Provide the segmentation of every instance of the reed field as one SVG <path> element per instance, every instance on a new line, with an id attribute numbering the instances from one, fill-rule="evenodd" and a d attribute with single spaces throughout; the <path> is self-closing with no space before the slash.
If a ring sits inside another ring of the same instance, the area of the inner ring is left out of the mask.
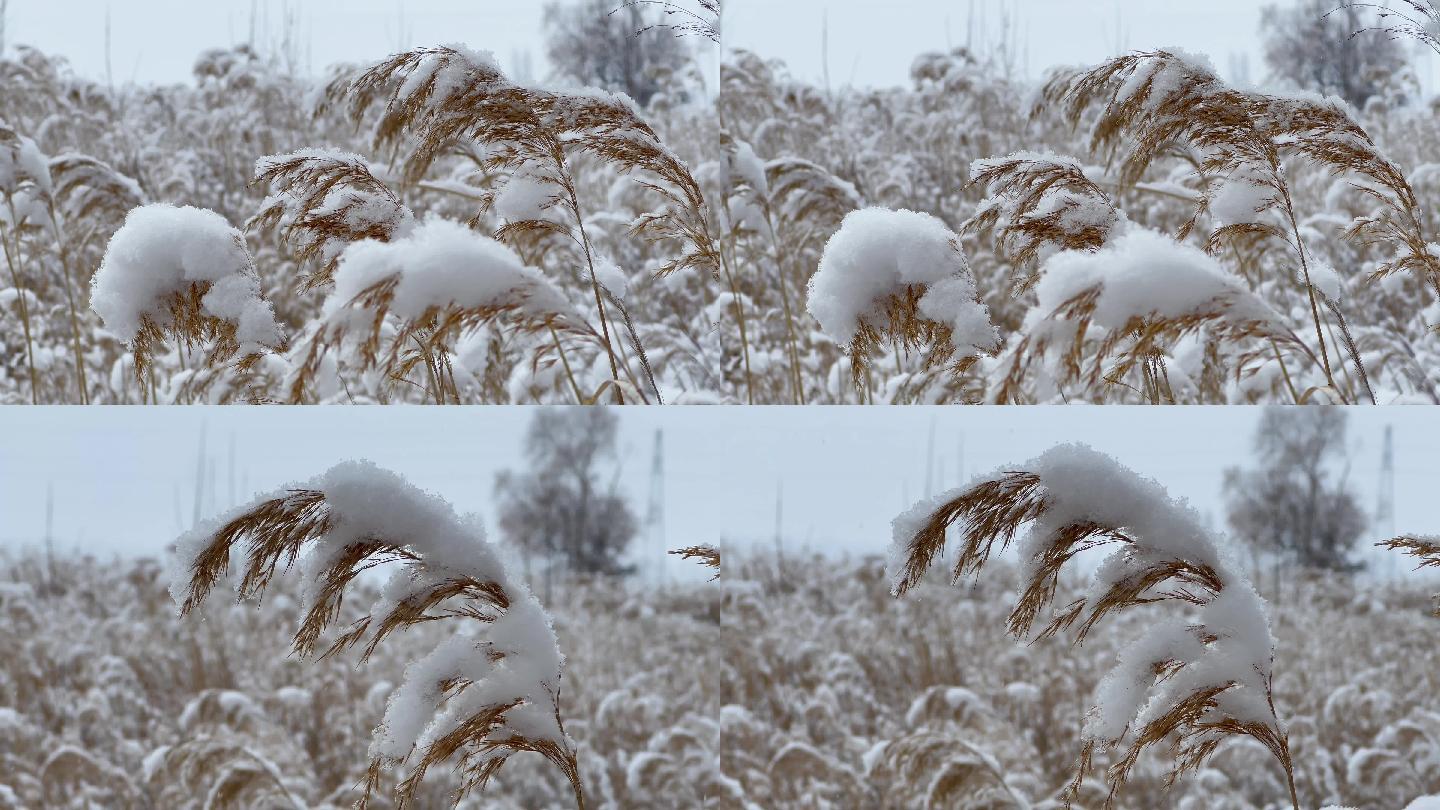
<path id="1" fill-rule="evenodd" d="M 512 77 L 481 41 L 379 54 L 307 79 L 274 55 L 245 45 L 200 53 L 191 85 L 116 87 L 76 76 L 61 59 L 17 45 L 0 57 L 7 93 L 0 102 L 6 330 L 0 396 L 11 402 L 851 403 L 1166 403 L 1435 402 L 1440 283 L 1436 109 L 1404 62 L 1366 69 L 1363 106 L 1320 92 L 1230 85 L 1206 55 L 1152 43 L 1108 60 L 1020 79 L 1002 41 L 915 55 L 907 86 L 884 89 L 824 88 L 790 78 L 782 61 L 725 44 L 716 4 L 634 4 L 636 37 L 671 36 L 689 55 L 654 74 L 644 107 L 623 93 Z M 1385 16 L 1359 3 L 1348 19 L 1358 35 L 1433 49 L 1440 13 L 1416 0 Z"/>
<path id="2" fill-rule="evenodd" d="M 62 553 L 49 563 L 42 554 L 5 554 L 0 577 L 0 749 L 0 808 L 348 808 L 363 794 L 371 737 L 406 666 L 449 634 L 440 627 L 416 627 L 385 641 L 363 665 L 355 654 L 303 660 L 290 654 L 290 633 L 299 620 L 300 594 L 293 578 L 277 577 L 262 603 L 218 593 L 188 618 L 179 619 L 161 563 L 153 559 L 113 560 Z M 563 584 L 548 603 L 566 662 L 563 698 L 566 731 L 574 742 L 588 807 L 712 807 L 719 739 L 716 696 L 718 593 L 713 586 L 632 587 L 607 580 Z M 479 808 L 574 808 L 571 788 L 557 770 L 538 756 L 517 756 L 483 789 L 456 805 Z M 457 770 L 436 765 L 415 794 L 412 807 L 447 807 L 460 783 Z M 360 582 L 338 617 L 347 625 L 375 598 L 376 584 Z M 369 799 L 372 809 L 398 806 L 389 781 Z"/>
<path id="3" fill-rule="evenodd" d="M 761 362 L 771 400 L 795 402 L 1209 403 L 1434 401 L 1437 252 L 1435 167 L 1440 145 L 1435 109 L 1404 64 L 1391 64 L 1361 108 L 1322 93 L 1234 86 L 1219 76 L 1210 56 L 1152 42 L 1103 62 L 1050 69 L 1040 81 L 1018 78 L 1014 42 L 981 36 L 966 46 L 914 55 L 908 86 L 862 91 L 796 80 L 772 55 L 727 48 L 719 107 L 722 144 L 731 174 L 722 256 L 746 277 L 769 276 L 768 339 L 783 346 Z M 1381 19 L 1353 16 L 1360 39 L 1385 35 L 1433 46 L 1437 10 L 1426 2 L 1408 2 Z M 1308 3 L 1315 17 L 1352 4 Z"/>
<path id="4" fill-rule="evenodd" d="M 375 35 L 381 0 L 351 0 L 344 14 L 292 0 L 251 0 L 249 36 L 220 37 L 221 0 L 132 33 L 150 51 L 195 53 L 184 78 L 115 81 L 109 7 L 104 8 L 104 77 L 73 43 L 23 44 L 58 23 L 37 0 L 0 0 L 0 810 L 1440 810 L 1440 538 L 1425 512 L 1440 435 L 1421 415 L 1440 407 L 1440 0 L 1209 0 L 1203 21 L 1189 3 L 894 0 L 543 0 L 526 4 L 396 3 L 392 48 Z M 1080 8 L 1115 17 L 1112 47 L 1073 23 Z M 849 81 L 832 80 L 832 49 L 859 48 Z M 284 480 L 295 469 L 311 477 L 250 496 L 249 480 Z M 177 408 L 13 408 L 23 405 L 186 405 Z M 634 409 L 655 404 L 814 407 Z M 315 41 L 339 56 L 316 68 L 308 56 Z M 431 26 L 419 39 L 406 30 L 407 10 Z"/>
<path id="5" fill-rule="evenodd" d="M 639 3 L 625 36 L 678 37 L 690 57 L 648 77 L 655 84 L 643 110 L 628 96 L 587 87 L 551 89 L 511 79 L 491 53 L 460 45 L 417 48 L 305 78 L 273 53 L 248 45 L 200 52 L 187 85 L 113 87 L 75 75 L 61 59 L 18 44 L 0 55 L 0 196 L 6 273 L 0 398 L 15 403 L 429 402 L 436 403 L 648 402 L 735 397 L 725 367 L 736 324 L 725 324 L 712 219 L 702 189 L 717 182 L 713 60 L 717 7 L 706 2 L 673 22 Z"/>
<path id="6" fill-rule="evenodd" d="M 1077 648 L 1066 633 L 1028 645 L 1005 632 L 1018 576 L 1013 565 L 1000 561 L 977 583 L 951 586 L 941 570 L 925 577 L 905 599 L 893 599 L 881 556 L 837 561 L 817 555 L 731 554 L 725 566 L 724 656 L 721 690 L 722 757 L 733 807 L 1061 808 L 1083 745 L 1082 730 L 1094 695 L 1126 639 L 1143 631 L 1155 618 L 1144 610 L 1117 618 Z M 1436 648 L 1430 588 L 1364 587 L 1335 576 L 1299 577 L 1271 601 L 1277 711 L 1286 718 L 1300 807 L 1403 808 L 1440 790 L 1440 705 L 1436 701 Z M 1165 789 L 1174 749 L 1168 740 L 1141 756 L 1113 802 L 1116 808 L 1289 808 L 1284 772 L 1261 744 L 1247 737 L 1222 745 L 1204 765 Z M 1073 807 L 1100 808 L 1110 792 L 1102 771 L 1083 780 Z M 1065 577 L 1055 600 L 1064 603 L 1086 591 L 1079 577 Z"/>

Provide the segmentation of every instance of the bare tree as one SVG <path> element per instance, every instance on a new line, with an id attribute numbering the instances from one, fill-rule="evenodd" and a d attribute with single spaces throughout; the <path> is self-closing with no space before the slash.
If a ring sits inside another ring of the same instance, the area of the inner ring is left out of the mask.
<path id="1" fill-rule="evenodd" d="M 495 487 L 499 503 L 499 529 L 529 557 L 536 554 L 547 560 L 546 574 L 557 564 L 575 573 L 621 574 L 629 571 L 619 560 L 639 529 L 637 520 L 627 500 L 619 493 L 613 476 L 607 485 L 600 480 L 605 461 L 614 459 L 618 418 L 607 410 L 591 408 L 558 408 L 538 410 L 528 429 L 525 448 L 530 468 L 523 472 L 504 471 L 497 476 Z"/>
<path id="2" fill-rule="evenodd" d="M 643 107 L 660 90 L 660 76 L 678 69 L 689 57 L 688 46 L 682 37 L 652 14 L 646 4 L 631 3 L 620 5 L 617 0 L 550 0 L 544 7 L 547 55 L 557 75 L 571 80 L 595 84 L 612 91 L 623 91 Z"/>
<path id="3" fill-rule="evenodd" d="M 1266 408 L 1253 444 L 1259 466 L 1252 470 L 1227 469 L 1224 486 L 1230 527 L 1235 536 L 1276 555 L 1276 562 L 1287 558 L 1307 567 L 1344 571 L 1360 567 L 1350 556 L 1366 526 L 1366 518 L 1347 480 L 1346 415 L 1340 408 Z M 1337 464 L 1343 471 L 1331 480 Z"/>
<path id="4" fill-rule="evenodd" d="M 1275 78 L 1290 82 L 1301 88 L 1337 95 L 1361 109 L 1369 98 L 1381 94 L 1388 79 L 1406 65 L 1404 50 L 1394 37 L 1381 30 L 1368 27 L 1363 10 L 1351 2 L 1337 7 L 1336 0 L 1300 0 L 1284 6 L 1271 4 L 1262 8 L 1261 35 L 1264 42 L 1266 62 Z"/>

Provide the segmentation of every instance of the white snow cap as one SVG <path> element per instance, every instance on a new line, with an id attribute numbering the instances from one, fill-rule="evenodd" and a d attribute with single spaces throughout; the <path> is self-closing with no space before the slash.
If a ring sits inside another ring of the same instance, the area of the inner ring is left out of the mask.
<path id="1" fill-rule="evenodd" d="M 1159 49 L 1175 57 L 1174 61 L 1152 58 L 1141 61 L 1115 93 L 1116 103 L 1128 103 L 1141 93 L 1145 93 L 1145 107 L 1152 111 L 1159 101 L 1177 90 L 1187 77 L 1199 78 L 1203 82 L 1219 85 L 1214 67 L 1208 56 L 1187 51 L 1181 48 L 1171 47 Z"/>
<path id="2" fill-rule="evenodd" d="M 1217 225 L 1233 225 L 1257 223 L 1262 219 L 1262 214 L 1275 200 L 1276 192 L 1268 183 L 1263 173 L 1252 167 L 1243 167 L 1222 181 L 1218 190 L 1211 195 L 1209 209 Z"/>
<path id="3" fill-rule="evenodd" d="M 1131 226 L 1100 251 L 1067 251 L 1055 254 L 1042 264 L 1040 281 L 1035 285 L 1038 307 L 1031 312 L 1031 319 L 1045 317 L 1074 297 L 1098 285 L 1101 291 L 1095 305 L 1094 322 L 1107 329 L 1120 329 L 1135 316 L 1173 318 L 1195 312 L 1220 298 L 1226 298 L 1229 310 L 1235 317 L 1266 321 L 1277 320 L 1275 314 L 1255 297 L 1213 257 L 1194 247 L 1143 227 Z"/>
<path id="4" fill-rule="evenodd" d="M 554 206 L 563 193 L 560 187 L 533 169 L 523 168 L 512 174 L 494 199 L 494 212 L 509 222 L 553 219 L 558 218 Z"/>
<path id="5" fill-rule="evenodd" d="M 456 306 L 466 308 L 521 302 L 527 311 L 541 313 L 570 311 L 563 294 L 536 269 L 525 265 L 509 247 L 460 223 L 432 216 L 404 236 L 392 241 L 363 240 L 350 245 L 341 255 L 334 277 L 336 287 L 326 302 L 326 316 L 335 314 L 371 286 L 394 277 L 399 277 L 390 310 L 403 319 L 418 317 L 431 307 Z"/>
<path id="6" fill-rule="evenodd" d="M 925 318 L 952 326 L 954 347 L 959 356 L 972 356 L 996 350 L 999 336 L 989 317 L 988 308 L 978 302 L 974 280 L 958 244 L 958 238 L 938 217 L 914 211 L 870 208 L 850 212 L 827 243 L 816 273 L 810 278 L 807 308 L 830 338 L 843 346 L 853 341 L 861 320 L 878 319 L 877 308 L 885 299 L 917 284 L 929 287 L 919 302 L 919 312 Z"/>
<path id="7" fill-rule="evenodd" d="M 104 259 L 92 280 L 91 308 L 101 317 L 107 329 L 122 340 L 129 341 L 135 337 L 145 316 L 165 327 L 171 320 L 163 299 L 196 283 L 210 282 L 210 290 L 201 300 L 207 314 L 236 325 L 242 353 L 248 354 L 283 343 L 282 332 L 269 302 L 262 297 L 261 283 L 241 233 L 216 212 L 194 207 L 153 204 L 133 209 L 109 243 Z"/>

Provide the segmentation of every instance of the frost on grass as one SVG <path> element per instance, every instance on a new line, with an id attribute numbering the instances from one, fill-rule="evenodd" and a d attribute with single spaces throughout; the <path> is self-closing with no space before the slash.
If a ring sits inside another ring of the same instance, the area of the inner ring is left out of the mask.
<path id="1" fill-rule="evenodd" d="M 113 335 L 131 344 L 140 361 L 168 334 L 174 334 L 187 344 L 209 339 L 219 340 L 214 350 L 219 360 L 234 355 L 251 356 L 282 346 L 285 339 L 269 302 L 264 298 L 260 280 L 241 233 L 215 212 L 194 207 L 153 204 L 133 209 L 110 241 L 103 260 L 92 280 L 91 305 Z"/>
<path id="2" fill-rule="evenodd" d="M 953 359 L 961 363 L 996 350 L 999 338 L 985 305 L 978 301 L 974 279 L 958 244 L 958 237 L 937 217 L 912 211 L 871 208 L 850 212 L 825 247 L 817 272 L 810 279 L 807 307 L 825 333 L 838 344 L 849 347 L 858 378 L 871 352 L 891 341 L 909 348 L 930 348 L 932 362 L 942 364 Z"/>
<path id="3" fill-rule="evenodd" d="M 1287 737 L 1273 709 L 1270 687 L 1274 644 L 1265 603 L 1192 507 L 1171 498 L 1163 487 L 1084 445 L 1061 445 L 1015 470 L 1005 469 L 921 504 L 896 518 L 888 569 L 897 595 L 912 589 L 945 545 L 947 530 L 955 525 L 962 543 L 952 576 L 977 575 L 992 554 L 1011 545 L 1022 525 L 1030 528 L 1016 543 L 1020 564 L 1020 590 L 1009 620 L 1010 631 L 1023 639 L 1040 620 L 1039 639 L 1073 628 L 1078 645 L 1107 614 L 1162 602 L 1182 613 L 1155 622 L 1123 648 L 1116 664 L 1102 680 L 1084 727 L 1080 768 L 1072 787 L 1080 787 L 1097 747 L 1124 747 L 1121 757 L 1110 765 L 1111 800 L 1144 749 L 1178 734 L 1174 774 L 1197 769 L 1227 736 L 1246 735 L 1266 746 L 1291 776 Z M 1062 568 L 1079 552 L 1104 547 L 1112 551 L 1095 569 L 1087 593 L 1042 619 L 1051 609 Z"/>
<path id="4" fill-rule="evenodd" d="M 395 568 L 368 611 L 329 644 L 326 656 L 362 644 L 366 658 L 390 632 L 437 619 L 467 619 L 430 652 L 407 666 L 402 683 L 393 691 L 371 745 L 367 795 L 377 787 L 386 768 L 408 764 L 411 773 L 396 786 L 403 806 L 413 799 L 427 767 L 457 757 L 465 791 L 483 787 L 510 755 L 523 751 L 537 752 L 561 768 L 579 795 L 579 784 L 573 745 L 561 726 L 559 707 L 562 658 L 548 615 L 523 583 L 511 577 L 475 515 L 458 516 L 447 502 L 368 462 L 346 462 L 312 480 L 270 493 L 179 538 L 170 573 L 171 594 L 184 614 L 198 607 L 228 568 L 232 545 L 245 545 L 246 570 L 237 588 L 242 597 L 260 597 L 279 565 L 299 567 L 304 618 L 294 636 L 294 649 L 303 656 L 313 653 L 337 616 L 345 587 L 361 572 L 387 563 Z"/>

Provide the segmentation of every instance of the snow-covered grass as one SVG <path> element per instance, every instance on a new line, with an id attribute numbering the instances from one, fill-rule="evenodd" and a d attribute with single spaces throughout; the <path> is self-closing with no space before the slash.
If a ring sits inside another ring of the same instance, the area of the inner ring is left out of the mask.
<path id="1" fill-rule="evenodd" d="M 348 808 L 361 796 L 373 731 L 411 663 L 454 637 L 452 623 L 428 623 L 391 636 L 363 665 L 350 655 L 307 660 L 288 653 L 303 596 L 296 576 L 278 574 L 261 601 L 215 594 L 189 618 L 180 619 L 167 592 L 165 564 L 149 559 L 127 561 L 59 553 L 51 573 L 42 555 L 0 555 L 0 736 L 0 808 L 200 808 L 210 795 L 228 795 L 232 807 Z M 645 588 L 606 581 L 559 583 L 547 604 L 565 660 L 565 731 L 574 741 L 587 798 L 594 807 L 702 807 L 715 790 L 718 737 L 716 690 L 718 607 L 715 586 Z M 515 755 L 485 790 L 460 806 L 505 809 L 575 806 L 565 777 L 537 755 Z M 445 807 L 461 780 L 448 764 L 434 766 L 417 789 L 414 807 Z M 342 629 L 382 596 L 378 580 L 355 581 L 336 619 Z M 388 771 L 370 806 L 389 809 L 396 776 Z"/>
<path id="2" fill-rule="evenodd" d="M 1205 56 L 1170 50 L 1137 52 L 1093 67 L 1057 71 L 1038 87 L 1015 83 L 983 56 L 961 48 L 916 57 L 909 88 L 823 91 L 786 75 L 783 64 L 732 50 L 723 66 L 721 108 L 730 165 L 728 257 L 747 273 L 812 284 L 809 306 L 769 330 L 793 336 L 805 401 L 1186 403 L 1438 401 L 1435 323 L 1440 322 L 1440 233 L 1430 214 L 1440 202 L 1434 167 L 1440 144 L 1432 100 L 1414 98 L 1399 75 L 1363 110 L 1310 93 L 1268 93 L 1226 86 Z M 884 258 L 870 257 L 868 284 L 878 289 L 908 257 L 900 241 L 928 244 L 899 218 L 925 213 L 953 233 L 1002 345 L 959 373 L 932 375 L 925 355 L 885 341 L 856 363 L 847 314 L 869 309 L 873 290 L 852 283 L 839 308 L 828 276 L 834 239 L 849 240 L 848 216 L 898 217 L 871 245 L 893 244 Z"/>
<path id="3" fill-rule="evenodd" d="M 17 326 L 4 331 L 0 402 L 549 402 L 740 398 L 745 381 L 738 367 L 721 371 L 741 354 L 734 294 L 749 288 L 716 286 L 718 263 L 702 182 L 715 181 L 714 118 L 700 68 L 672 73 L 644 111 L 622 96 L 593 89 L 558 90 L 513 82 L 489 53 L 460 45 L 417 49 L 366 65 L 335 69 L 329 82 L 295 77 L 243 46 L 199 55 L 194 86 L 108 88 L 72 75 L 60 60 L 21 47 L 0 62 L 8 86 L 0 105 L 0 229 L 6 262 L 0 289 L 0 316 Z M 211 284 L 244 250 L 254 268 L 204 303 L 169 279 Z M 233 225 L 241 241 L 220 251 L 212 223 Z M 183 262 L 203 240 L 209 262 Z M 254 315 L 267 305 L 274 311 L 275 331 Z"/>
<path id="4" fill-rule="evenodd" d="M 1066 643 L 1073 631 L 1031 645 L 1017 641 L 1005 629 L 1022 579 L 1009 559 L 994 559 L 982 577 L 951 586 L 943 569 L 955 561 L 953 553 L 902 599 L 893 599 L 878 542 L 876 555 L 846 560 L 818 555 L 728 552 L 723 576 L 725 639 L 722 679 L 722 751 L 733 797 L 763 807 L 1024 807 L 1057 810 L 1075 771 L 1089 709 L 1107 672 L 1114 670 L 1127 640 L 1152 632 L 1168 609 L 1139 608 L 1114 614 L 1078 648 Z M 1286 723 L 1301 807 L 1401 808 L 1422 796 L 1440 794 L 1440 649 L 1435 643 L 1440 621 L 1431 616 L 1429 593 L 1420 587 L 1367 585 L 1341 576 L 1294 572 L 1278 593 L 1265 592 L 1275 644 L 1274 691 L 1277 712 Z M 1289 806 L 1283 772 L 1257 740 L 1240 736 L 1221 745 L 1199 770 L 1166 789 L 1164 781 L 1174 762 L 1163 743 L 1140 757 L 1114 804 L 1118 808 L 1268 810 Z M 1060 576 L 1054 602 L 1062 606 L 1086 595 L 1090 584 L 1077 572 Z M 1076 807 L 1100 808 L 1109 788 L 1094 775 L 1081 783 Z M 1114 761 L 1109 753 L 1096 751 L 1097 774 Z"/>

